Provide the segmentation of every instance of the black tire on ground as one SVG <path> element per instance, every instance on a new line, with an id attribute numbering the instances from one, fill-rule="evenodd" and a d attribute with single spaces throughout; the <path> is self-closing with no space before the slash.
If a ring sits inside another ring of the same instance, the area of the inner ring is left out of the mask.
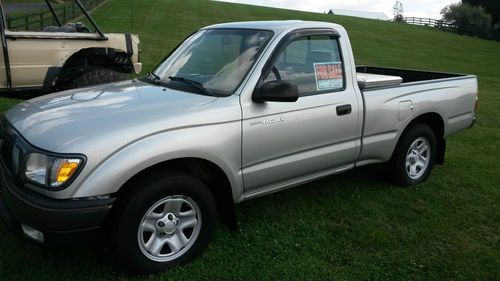
<path id="1" fill-rule="evenodd" d="M 429 126 L 422 124 L 415 124 L 408 128 L 404 134 L 401 137 L 394 152 L 393 157 L 389 165 L 391 178 L 399 185 L 404 187 L 420 183 L 426 180 L 430 173 L 434 165 L 436 154 L 436 141 L 435 134 Z M 424 150 L 426 146 L 428 150 Z"/>
<path id="2" fill-rule="evenodd" d="M 136 181 L 135 186 L 130 188 L 118 200 L 111 224 L 110 242 L 117 261 L 123 265 L 126 270 L 135 273 L 152 273 L 171 268 L 185 263 L 193 259 L 204 251 L 212 235 L 216 220 L 216 204 L 211 192 L 203 182 L 194 177 L 183 172 L 175 171 L 151 174 L 144 180 Z M 187 236 L 190 242 L 175 252 L 171 242 L 165 243 L 165 240 L 186 241 Z M 192 217 L 191 209 L 195 210 L 196 226 L 191 229 L 182 227 L 186 225 L 191 225 Z M 145 223 L 156 226 L 150 235 L 144 227 Z M 156 254 L 152 253 L 158 240 L 157 248 Z M 168 258 L 160 255 L 173 255 Z M 149 247 L 147 241 L 153 241 Z M 192 232 L 186 234 L 186 229 Z M 180 201 L 181 206 L 175 205 Z M 187 219 L 188 212 L 191 218 Z M 181 232 L 183 236 L 179 236 Z"/>
<path id="3" fill-rule="evenodd" d="M 109 69 L 93 69 L 95 70 L 90 70 L 80 75 L 73 79 L 70 83 L 70 88 L 77 88 L 106 83 L 119 81 L 124 80 L 130 75 L 128 73 L 124 73 Z"/>

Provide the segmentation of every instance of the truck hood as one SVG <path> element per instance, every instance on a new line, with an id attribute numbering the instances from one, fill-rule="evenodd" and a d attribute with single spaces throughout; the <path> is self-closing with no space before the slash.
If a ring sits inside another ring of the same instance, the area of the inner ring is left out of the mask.
<path id="1" fill-rule="evenodd" d="M 197 121 L 185 116 L 191 115 L 218 98 L 174 90 L 135 80 L 121 82 L 61 92 L 29 100 L 19 104 L 7 111 L 5 115 L 10 123 L 28 142 L 37 147 L 55 152 L 65 152 L 78 153 L 78 144 L 85 142 L 89 145 L 100 146 L 95 142 L 111 141 L 105 137 L 116 138 L 112 141 L 116 146 L 122 142 L 115 139 L 119 138 L 124 142 L 130 142 L 139 137 L 180 126 L 189 125 L 190 120 Z"/>

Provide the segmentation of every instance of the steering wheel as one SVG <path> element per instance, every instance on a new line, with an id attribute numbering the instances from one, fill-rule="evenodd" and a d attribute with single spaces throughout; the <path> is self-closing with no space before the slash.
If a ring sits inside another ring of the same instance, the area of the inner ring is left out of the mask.
<path id="1" fill-rule="evenodd" d="M 277 70 L 276 66 L 273 66 L 271 70 L 271 71 L 275 76 L 277 81 L 278 80 L 282 80 L 281 75 L 279 73 L 278 68 Z"/>

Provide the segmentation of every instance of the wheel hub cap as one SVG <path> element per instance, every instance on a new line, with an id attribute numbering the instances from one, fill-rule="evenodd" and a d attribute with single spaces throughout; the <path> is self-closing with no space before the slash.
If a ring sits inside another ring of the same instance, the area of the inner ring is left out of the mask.
<path id="1" fill-rule="evenodd" d="M 180 220 L 174 214 L 170 213 L 168 213 L 165 217 L 159 220 L 158 221 L 156 225 L 157 225 L 157 232 L 161 237 L 161 234 L 172 234 L 176 230 Z"/>
<path id="2" fill-rule="evenodd" d="M 161 262 L 167 262 L 178 258 L 191 248 L 198 237 L 201 229 L 201 212 L 195 201 L 188 197 L 177 195 L 165 197 L 151 206 L 148 211 L 144 214 L 139 226 L 137 236 L 139 247 L 142 253 L 148 258 L 154 261 Z"/>
<path id="3" fill-rule="evenodd" d="M 426 171 L 430 161 L 430 147 L 429 143 L 426 138 L 420 137 L 415 140 L 409 147 L 406 159 L 406 170 L 408 177 L 415 180 L 418 179 L 424 175 Z"/>

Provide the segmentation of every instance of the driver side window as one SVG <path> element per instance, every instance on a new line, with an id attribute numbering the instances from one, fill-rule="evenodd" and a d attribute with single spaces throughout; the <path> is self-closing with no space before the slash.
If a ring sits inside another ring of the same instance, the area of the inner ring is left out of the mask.
<path id="1" fill-rule="evenodd" d="M 290 80 L 297 84 L 300 96 L 306 96 L 342 90 L 345 84 L 343 70 L 343 64 L 340 52 L 339 43 L 337 38 L 329 35 L 313 35 L 298 38 L 289 44 L 283 51 L 278 58 L 271 71 L 265 80 L 267 82 L 277 80 Z"/>

